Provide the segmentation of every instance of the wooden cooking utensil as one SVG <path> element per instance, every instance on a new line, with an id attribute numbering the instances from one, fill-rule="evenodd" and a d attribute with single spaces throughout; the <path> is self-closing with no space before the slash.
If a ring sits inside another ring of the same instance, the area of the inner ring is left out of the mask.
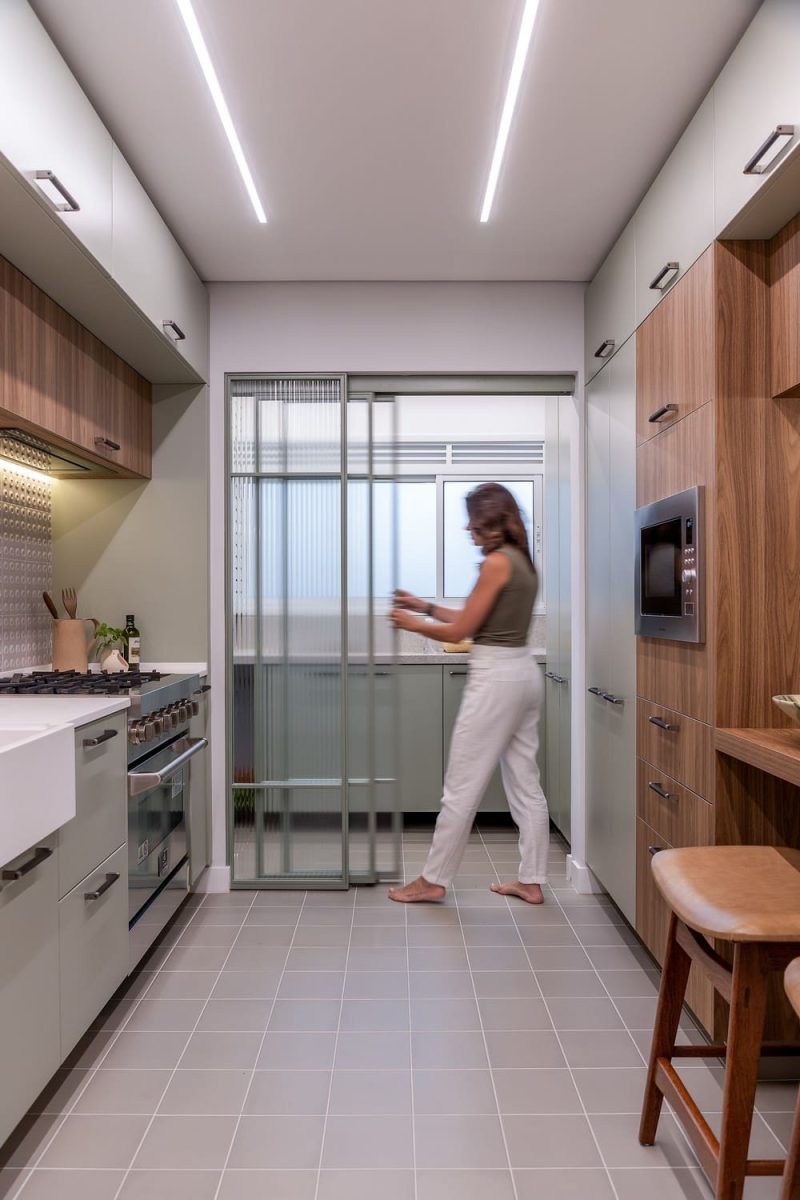
<path id="1" fill-rule="evenodd" d="M 50 613 L 54 619 L 58 619 L 58 611 L 56 606 L 49 593 L 45 591 L 42 595 L 43 600 Z"/>
<path id="2" fill-rule="evenodd" d="M 77 611 L 77 596 L 74 588 L 66 588 L 62 590 L 62 602 L 67 613 L 70 618 L 75 619 Z"/>

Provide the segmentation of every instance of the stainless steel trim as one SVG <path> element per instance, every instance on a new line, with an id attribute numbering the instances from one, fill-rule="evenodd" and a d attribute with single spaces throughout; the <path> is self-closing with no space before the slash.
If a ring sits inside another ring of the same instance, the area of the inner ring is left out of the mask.
<path id="1" fill-rule="evenodd" d="M 635 634 L 640 636 L 702 644 L 705 640 L 705 490 L 703 485 L 699 485 L 637 509 L 635 515 L 635 569 L 634 576 Z M 642 531 L 652 526 L 679 518 L 684 521 L 690 517 L 694 519 L 695 528 L 694 559 L 693 568 L 696 572 L 696 579 L 692 581 L 694 589 L 694 613 L 677 616 L 665 616 L 643 613 L 641 600 L 642 578 L 642 564 L 641 551 Z"/>
<path id="2" fill-rule="evenodd" d="M 648 423 L 659 423 L 663 417 L 670 413 L 678 413 L 678 406 L 675 404 L 666 404 L 654 411 L 648 418 Z"/>
<path id="3" fill-rule="evenodd" d="M 602 692 L 602 698 L 613 705 L 624 705 L 624 700 L 622 698 L 610 693 Z"/>
<path id="4" fill-rule="evenodd" d="M 448 673 L 452 676 L 466 676 L 469 672 L 465 669 L 450 669 Z"/>
<path id="5" fill-rule="evenodd" d="M 671 732 L 678 732 L 680 727 L 677 725 L 670 723 L 655 715 L 651 715 L 648 719 L 649 723 L 663 730 Z"/>
<path id="6" fill-rule="evenodd" d="M 55 210 L 61 212 L 75 212 L 80 211 L 80 205 L 55 174 L 55 173 L 49 170 L 37 170 L 34 174 L 35 181 L 45 180 L 51 184 L 63 197 L 65 201 L 64 205 L 49 201 Z"/>
<path id="7" fill-rule="evenodd" d="M 31 858 L 18 868 L 10 869 L 4 869 L 0 874 L 0 879 L 6 882 L 14 881 L 23 877 L 53 855 L 53 849 L 46 847 L 37 847 L 34 852 Z"/>
<path id="8" fill-rule="evenodd" d="M 651 857 L 660 852 L 665 848 L 663 847 L 651 845 L 648 848 L 648 852 Z"/>
<path id="9" fill-rule="evenodd" d="M 770 163 L 759 165 L 759 161 L 775 143 L 780 137 L 793 137 L 795 130 L 795 126 L 791 124 L 778 124 L 768 136 L 741 170 L 743 174 L 755 175 L 765 173 L 768 168 L 774 160 L 770 160 Z"/>
<path id="10" fill-rule="evenodd" d="M 663 799 L 668 800 L 673 799 L 674 795 L 663 788 L 663 786 L 653 780 L 648 783 L 648 788 Z"/>
<path id="11" fill-rule="evenodd" d="M 598 687 L 588 687 L 588 693 L 599 697 L 603 697 L 603 689 Z"/>
<path id="12" fill-rule="evenodd" d="M 93 901 L 98 899 L 114 885 L 121 877 L 119 873 L 111 872 L 106 874 L 104 882 L 99 887 L 94 890 L 84 893 L 84 899 L 87 901 Z"/>
<path id="13" fill-rule="evenodd" d="M 182 738 L 175 742 L 173 748 L 179 752 L 167 768 L 157 772 L 128 772 L 128 796 L 134 797 L 163 784 L 193 757 L 208 746 L 208 738 Z"/>
<path id="14" fill-rule="evenodd" d="M 615 350 L 616 344 L 615 339 L 611 338 L 603 341 L 594 353 L 594 357 L 597 358 L 605 359 L 611 356 Z"/>
<path id="15" fill-rule="evenodd" d="M 680 264 L 676 261 L 668 261 L 661 269 L 647 287 L 653 290 L 664 291 L 675 279 L 666 280 L 666 276 L 672 273 L 676 275 L 680 270 Z"/>
<path id="16" fill-rule="evenodd" d="M 82 744 L 84 748 L 89 748 L 98 746 L 116 737 L 118 733 L 118 729 L 105 729 L 102 734 L 95 737 L 82 739 Z"/>
<path id="17" fill-rule="evenodd" d="M 177 324 L 174 320 L 163 320 L 162 327 L 165 333 L 175 341 L 186 340 L 186 335 Z"/>

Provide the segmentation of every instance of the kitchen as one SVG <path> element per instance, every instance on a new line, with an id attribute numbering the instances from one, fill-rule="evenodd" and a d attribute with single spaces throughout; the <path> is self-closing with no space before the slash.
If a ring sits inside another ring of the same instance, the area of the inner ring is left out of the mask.
<path id="1" fill-rule="evenodd" d="M 13 1083 L 0 1100 L 0 1195 L 249 1195 L 267 1186 L 291 1196 L 380 1187 L 438 1198 L 487 1182 L 508 1196 L 713 1195 L 692 1125 L 665 1114 L 652 1149 L 637 1139 L 669 912 L 658 884 L 660 850 L 797 847 L 798 734 L 771 698 L 796 692 L 796 522 L 800 177 L 797 7 L 786 0 L 691 5 L 483 4 L 381 5 L 382 29 L 354 2 L 323 6 L 103 5 L 7 0 L 0 8 L 0 246 L 3 302 L 0 391 L 5 466 L 0 474 L 0 680 L 59 662 L 42 594 L 76 588 L 79 614 L 118 628 L 134 612 L 145 678 L 117 695 L 0 695 L 2 796 L 27 795 L 2 813 L 0 1039 Z M 481 814 L 452 897 L 443 906 L 397 913 L 383 884 L 421 870 L 466 660 L 391 641 L 375 564 L 410 561 L 396 530 L 376 542 L 375 529 L 413 485 L 429 494 L 431 600 L 459 599 L 446 585 L 446 489 L 494 477 L 524 487 L 543 589 L 530 640 L 547 676 L 540 763 L 553 818 L 549 891 L 540 911 L 493 903 L 488 884 L 513 870 L 514 842 L 498 790 Z M 664 572 L 651 574 L 658 629 L 634 631 L 636 547 L 685 573 L 679 603 L 696 628 L 664 637 Z M 757 1085 L 752 1156 L 783 1161 L 790 1147 L 795 1090 L 788 1064 L 777 1081 Z M 693 970 L 681 1026 L 693 1045 L 724 1040 L 729 986 Z M 724 1105 L 722 1066 L 692 1057 L 678 1070 L 716 1135 Z M 641 543 L 636 513 L 690 491 L 681 543 Z M 240 173 L 197 53 L 200 29 L 255 175 Z M 493 193 L 481 190 L 515 69 L 519 98 Z M 799 1040 L 780 974 L 770 980 L 767 1038 Z M 555 94 L 582 153 L 556 152 Z M 138 790 L 165 802 L 138 833 L 132 815 Z M 307 562 L 287 550 L 312 530 L 327 549 Z M 387 67 L 414 58 L 415 94 Z M 613 128 L 627 148 L 612 170 L 605 131 Z M 782 1163 L 751 1192 L 778 1197 Z M 295 563 L 302 585 L 278 591 L 271 581 Z M 647 66 L 663 49 L 678 66 L 654 79 Z M 541 187 L 538 162 L 557 162 L 558 186 Z M 328 408 L 303 418 L 313 382 Z M 138 871 L 156 900 L 131 899 Z M 270 501 L 301 486 L 302 504 Z M 256 395 L 259 426 L 241 425 Z"/>

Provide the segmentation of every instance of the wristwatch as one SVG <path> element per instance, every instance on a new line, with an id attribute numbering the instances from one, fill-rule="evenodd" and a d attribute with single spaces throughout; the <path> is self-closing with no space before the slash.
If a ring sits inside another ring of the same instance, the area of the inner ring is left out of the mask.
<path id="1" fill-rule="evenodd" d="M 428 617 L 432 617 L 435 606 L 433 603 L 427 603 L 425 610 L 425 615 Z"/>

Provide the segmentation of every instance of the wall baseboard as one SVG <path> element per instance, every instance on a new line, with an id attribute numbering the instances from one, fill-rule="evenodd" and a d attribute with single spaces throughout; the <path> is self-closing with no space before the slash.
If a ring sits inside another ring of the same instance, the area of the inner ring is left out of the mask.
<path id="1" fill-rule="evenodd" d="M 570 854 L 567 858 L 567 877 L 572 884 L 576 892 L 580 894 L 605 894 L 605 889 L 596 878 L 586 864 L 580 861 Z"/>
<path id="2" fill-rule="evenodd" d="M 206 869 L 197 881 L 193 890 L 199 893 L 224 893 L 230 891 L 231 872 L 229 865 L 212 865 Z"/>

